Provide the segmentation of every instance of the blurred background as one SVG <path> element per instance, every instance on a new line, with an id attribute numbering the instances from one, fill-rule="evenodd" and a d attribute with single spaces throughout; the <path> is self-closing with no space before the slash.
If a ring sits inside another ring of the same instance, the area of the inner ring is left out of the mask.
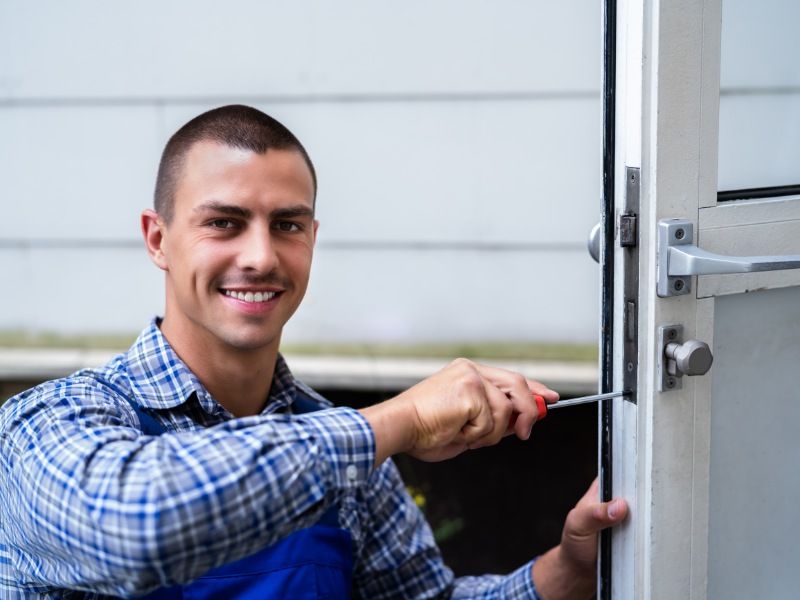
<path id="1" fill-rule="evenodd" d="M 601 1 L 595 0 L 548 2 L 458 0 L 389 2 L 255 1 L 31 2 L 0 0 L 0 270 L 0 400 L 41 380 L 101 362 L 128 345 L 163 305 L 163 278 L 143 251 L 137 219 L 142 209 L 150 206 L 158 159 L 168 137 L 190 118 L 214 106 L 239 102 L 255 106 L 285 123 L 304 143 L 318 169 L 320 231 L 311 283 L 305 302 L 285 330 L 284 348 L 297 374 L 342 404 L 362 405 L 393 394 L 460 354 L 478 357 L 523 370 L 569 396 L 593 392 L 597 383 L 599 271 L 586 252 L 586 237 L 601 213 Z M 558 540 L 561 519 L 596 471 L 596 412 L 590 405 L 552 414 L 528 445 L 511 442 L 434 467 L 399 459 L 409 484 L 432 522 L 448 558 L 458 573 L 506 570 Z M 793 39 L 800 8 L 791 0 L 725 0 L 724 9 L 719 189 L 796 183 L 800 153 L 798 47 L 781 45 Z"/>

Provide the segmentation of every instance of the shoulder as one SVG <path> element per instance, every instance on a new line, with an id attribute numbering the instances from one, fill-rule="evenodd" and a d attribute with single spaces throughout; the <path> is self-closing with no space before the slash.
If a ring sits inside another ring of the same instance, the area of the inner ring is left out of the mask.
<path id="1" fill-rule="evenodd" d="M 94 369 L 84 369 L 66 377 L 44 382 L 7 400 L 0 409 L 0 433 L 4 445 L 12 431 L 22 428 L 30 432 L 40 431 L 54 421 L 86 419 L 128 425 L 137 424 L 136 417 L 125 398 L 131 392 L 128 379 L 120 368 L 121 357 L 116 357 L 105 366 Z"/>

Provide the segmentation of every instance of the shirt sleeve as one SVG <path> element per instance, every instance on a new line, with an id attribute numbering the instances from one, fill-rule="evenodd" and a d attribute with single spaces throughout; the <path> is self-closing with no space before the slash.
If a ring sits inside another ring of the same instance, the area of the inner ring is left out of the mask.
<path id="1" fill-rule="evenodd" d="M 532 561 L 507 575 L 490 575 L 456 578 L 444 563 L 429 526 L 424 517 L 406 490 L 398 471 L 391 460 L 387 460 L 371 477 L 367 485 L 359 491 L 363 524 L 360 534 L 362 541 L 357 559 L 354 577 L 354 597 L 373 600 L 408 598 L 496 599 L 501 600 L 530 599 L 539 600 L 532 577 Z"/>
<path id="2" fill-rule="evenodd" d="M 374 468 L 375 439 L 367 421 L 356 411 L 342 407 L 296 416 L 274 415 L 241 418 L 200 431 L 168 433 L 158 436 L 145 436 L 136 427 L 136 418 L 129 406 L 99 385 L 74 379 L 44 384 L 13 400 L 0 413 L 0 547 L 20 577 L 31 584 L 123 595 L 190 580 L 211 568 L 232 562 L 312 523 L 347 491 L 364 484 Z"/>

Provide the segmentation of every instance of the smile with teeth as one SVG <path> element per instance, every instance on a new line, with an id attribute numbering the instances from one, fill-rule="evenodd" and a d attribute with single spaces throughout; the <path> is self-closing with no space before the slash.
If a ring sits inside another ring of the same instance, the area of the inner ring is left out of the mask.
<path id="1" fill-rule="evenodd" d="M 230 290 L 224 290 L 225 295 L 248 303 L 267 302 L 276 296 L 277 292 L 272 291 L 256 292 L 245 292 Z"/>

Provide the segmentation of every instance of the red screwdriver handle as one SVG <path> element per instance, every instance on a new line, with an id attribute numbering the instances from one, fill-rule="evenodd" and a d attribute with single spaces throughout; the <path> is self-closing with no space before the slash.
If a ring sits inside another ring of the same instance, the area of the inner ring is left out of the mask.
<path id="1" fill-rule="evenodd" d="M 547 405 L 545 400 L 542 396 L 534 394 L 533 397 L 536 403 L 537 407 L 538 414 L 537 421 L 544 419 L 547 415 L 548 410 Z"/>

